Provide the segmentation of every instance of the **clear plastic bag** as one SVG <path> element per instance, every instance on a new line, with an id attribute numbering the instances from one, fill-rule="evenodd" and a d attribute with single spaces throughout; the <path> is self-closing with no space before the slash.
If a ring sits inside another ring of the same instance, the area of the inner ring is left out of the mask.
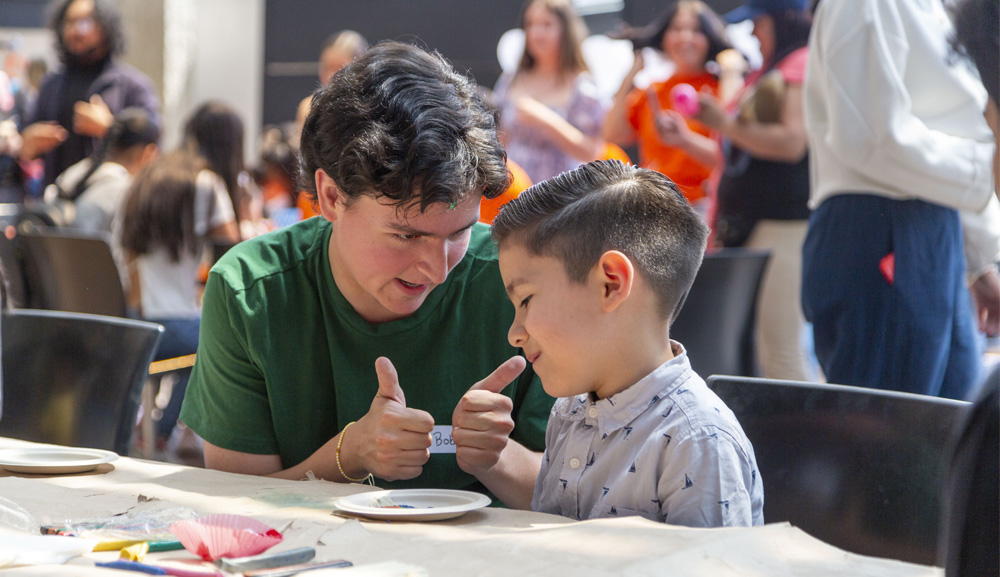
<path id="1" fill-rule="evenodd" d="M 45 522 L 46 527 L 57 529 L 60 534 L 84 537 L 103 540 L 172 541 L 177 539 L 168 528 L 176 521 L 198 518 L 198 513 L 193 509 L 168 502 L 169 501 L 153 500 L 142 500 L 136 505 L 125 512 L 114 516 Z"/>
<path id="2" fill-rule="evenodd" d="M 39 525 L 33 516 L 27 511 L 15 503 L 5 498 L 0 497 L 0 525 L 10 527 L 24 532 L 37 534 L 39 531 Z"/>

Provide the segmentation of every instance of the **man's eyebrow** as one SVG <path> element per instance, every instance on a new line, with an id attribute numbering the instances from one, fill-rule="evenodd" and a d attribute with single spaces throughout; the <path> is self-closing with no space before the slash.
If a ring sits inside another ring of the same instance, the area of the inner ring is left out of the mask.
<path id="1" fill-rule="evenodd" d="M 434 233 L 417 229 L 407 224 L 393 223 L 389 223 L 388 227 L 397 232 L 411 235 L 422 236 L 431 236 L 429 237 L 439 236 Z M 466 225 L 444 236 L 453 236 L 469 229 L 475 225 L 478 221 L 478 217 Z"/>

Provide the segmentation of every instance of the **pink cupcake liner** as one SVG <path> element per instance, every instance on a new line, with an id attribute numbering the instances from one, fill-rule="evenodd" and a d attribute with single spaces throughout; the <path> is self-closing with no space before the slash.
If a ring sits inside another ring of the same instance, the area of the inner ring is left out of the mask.
<path id="1" fill-rule="evenodd" d="M 279 532 L 259 521 L 245 516 L 226 514 L 214 514 L 195 519 L 178 521 L 170 526 L 171 531 L 188 551 L 207 561 L 213 561 L 222 557 L 242 557 L 258 554 L 281 542 L 283 537 Z"/>

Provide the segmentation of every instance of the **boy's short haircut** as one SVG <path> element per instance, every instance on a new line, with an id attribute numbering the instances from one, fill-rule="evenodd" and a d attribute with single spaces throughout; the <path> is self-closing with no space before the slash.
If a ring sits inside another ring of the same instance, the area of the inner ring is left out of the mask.
<path id="1" fill-rule="evenodd" d="M 456 204 L 471 195 L 497 196 L 505 190 L 510 178 L 506 165 L 506 154 L 496 135 L 496 116 L 487 110 L 473 82 L 454 71 L 443 57 L 403 43 L 387 42 L 377 45 L 334 75 L 330 82 L 314 93 L 310 112 L 303 127 L 300 149 L 300 184 L 314 200 L 316 196 L 314 173 L 322 168 L 349 200 L 365 195 L 385 198 L 400 208 L 419 205 L 420 211 L 435 203 Z"/>
<path id="2" fill-rule="evenodd" d="M 681 308 L 702 261 L 710 230 L 670 179 L 660 173 L 625 164 L 616 160 L 592 162 L 532 186 L 503 208 L 492 225 L 492 237 L 501 247 L 508 242 L 518 243 L 532 254 L 557 258 L 563 263 L 568 276 L 573 282 L 585 283 L 589 273 L 606 251 L 617 250 L 625 254 L 656 293 L 660 317 L 672 322 Z"/>

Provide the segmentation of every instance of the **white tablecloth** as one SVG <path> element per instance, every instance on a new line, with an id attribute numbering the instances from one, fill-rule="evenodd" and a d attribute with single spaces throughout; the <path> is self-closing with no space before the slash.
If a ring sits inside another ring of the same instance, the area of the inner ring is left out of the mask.
<path id="1" fill-rule="evenodd" d="M 200 513 L 234 513 L 253 517 L 283 531 L 285 539 L 274 551 L 305 546 L 316 547 L 316 561 L 343 558 L 358 566 L 393 560 L 425 568 L 430 576 L 496 575 L 586 577 L 662 575 L 751 576 L 914 576 L 941 577 L 941 569 L 851 554 L 828 545 L 787 524 L 772 524 L 757 528 L 691 529 L 655 523 L 638 517 L 577 522 L 546 514 L 491 508 L 477 510 L 453 520 L 419 523 L 361 521 L 332 515 L 337 498 L 374 489 L 363 485 L 346 485 L 317 480 L 292 482 L 124 458 L 99 468 L 97 473 L 57 476 L 17 476 L 0 470 L 0 494 L 30 512 L 40 522 L 108 516 L 126 511 L 143 496 L 192 507 Z M 91 566 L 94 561 L 114 560 L 118 552 L 91 553 L 62 566 L 24 566 L 0 570 L 0 577 L 16 575 L 128 575 Z M 196 558 L 185 550 L 149 554 L 147 561 Z M 0 438 L 0 449 L 24 446 L 20 441 Z"/>

